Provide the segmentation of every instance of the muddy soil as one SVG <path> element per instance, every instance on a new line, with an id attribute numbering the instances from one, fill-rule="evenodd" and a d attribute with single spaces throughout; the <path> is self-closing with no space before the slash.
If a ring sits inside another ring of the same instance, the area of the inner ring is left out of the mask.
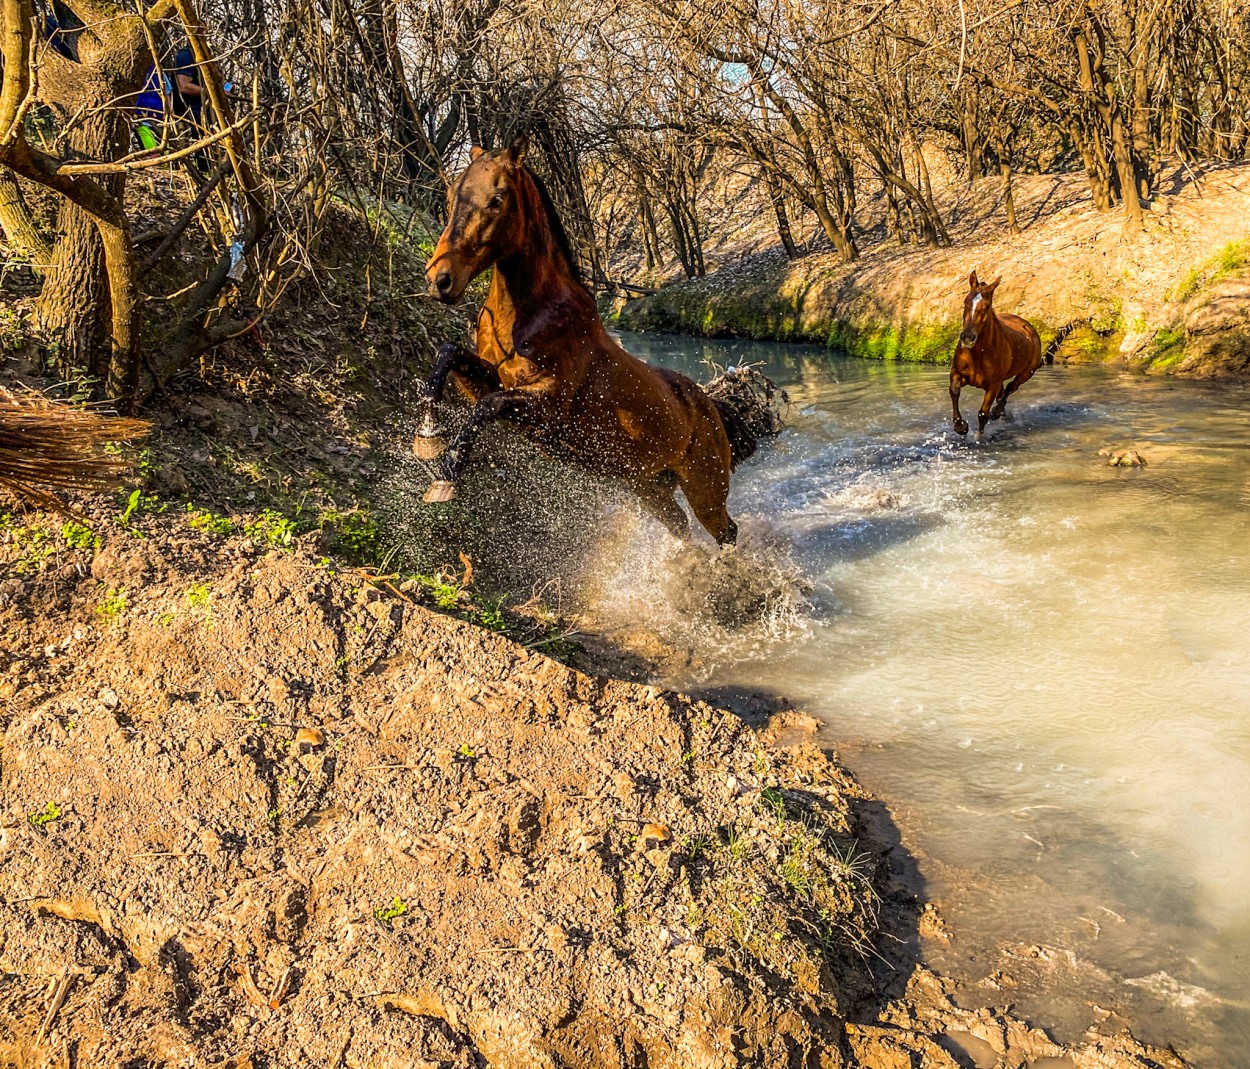
<path id="1" fill-rule="evenodd" d="M 814 721 L 790 710 L 754 728 L 731 712 L 677 694 L 581 673 L 510 640 L 419 605 L 416 586 L 372 582 L 300 546 L 273 548 L 261 534 L 217 536 L 162 514 L 121 526 L 93 513 L 95 537 L 33 559 L 28 540 L 0 543 L 0 1065 L 33 1066 L 769 1066 L 1177 1066 L 1169 1053 L 1142 1049 L 1123 1033 L 1066 1050 L 1000 1012 L 958 1010 L 952 986 L 914 964 L 917 931 L 938 921 L 908 893 L 908 859 L 887 816 L 811 738 Z"/>

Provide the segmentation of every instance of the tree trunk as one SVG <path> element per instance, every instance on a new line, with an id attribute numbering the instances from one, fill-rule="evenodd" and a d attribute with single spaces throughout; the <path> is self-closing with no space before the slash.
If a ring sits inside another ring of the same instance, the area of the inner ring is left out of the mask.
<path id="1" fill-rule="evenodd" d="M 1013 181 L 1013 170 L 1008 157 L 1004 154 L 1000 156 L 1000 166 L 1004 184 L 1004 203 L 1009 233 L 1017 236 L 1021 231 L 1018 225 L 1014 202 Z"/>
<path id="2" fill-rule="evenodd" d="M 640 200 L 640 212 L 642 223 L 643 242 L 647 269 L 652 270 L 658 266 L 661 258 L 658 236 L 654 219 L 648 199 L 644 196 Z"/>
<path id="3" fill-rule="evenodd" d="M 783 192 L 773 177 L 764 171 L 763 178 L 767 188 L 770 202 L 776 219 L 778 235 L 788 258 L 793 261 L 799 259 L 799 251 L 793 235 L 784 199 Z"/>
<path id="4" fill-rule="evenodd" d="M 1144 213 L 1138 190 L 1136 170 L 1129 144 L 1115 85 L 1105 65 L 1106 46 L 1104 33 L 1091 8 L 1087 8 L 1087 23 L 1094 35 L 1093 45 L 1083 29 L 1076 31 L 1074 41 L 1078 58 L 1082 88 L 1088 95 L 1100 124 L 1100 133 L 1110 140 L 1120 195 L 1128 219 L 1135 229 L 1144 229 Z M 1093 144 L 1100 149 L 1101 138 L 1095 138 Z"/>
<path id="5" fill-rule="evenodd" d="M 1109 210 L 1114 202 L 1114 193 L 1108 172 L 1105 166 L 1105 158 L 1097 148 L 1096 134 L 1092 137 L 1087 136 L 1078 121 L 1073 120 L 1069 127 L 1069 133 L 1081 156 L 1093 200 L 1096 208 L 1101 211 Z"/>
<path id="6" fill-rule="evenodd" d="M 695 270 L 689 252 L 680 212 L 671 203 L 667 209 L 675 250 L 687 279 L 695 278 Z"/>
<path id="7" fill-rule="evenodd" d="M 822 197 L 817 197 L 813 209 L 824 232 L 833 245 L 841 260 L 846 263 L 854 262 L 858 257 L 858 249 L 851 235 L 829 209 L 828 202 Z"/>
<path id="8" fill-rule="evenodd" d="M 107 378 L 110 361 L 108 354 L 113 312 L 106 276 L 103 240 L 94 215 L 67 199 L 60 207 L 58 227 L 61 236 L 54 247 L 45 284 L 34 306 L 32 320 L 35 329 L 55 347 L 56 368 L 62 373 L 87 372 L 102 386 Z M 54 99 L 59 120 L 64 121 L 76 105 L 93 109 L 70 134 L 69 142 L 74 154 L 86 158 L 113 160 L 112 146 L 117 140 L 114 112 L 107 106 L 114 95 L 108 84 L 89 69 L 68 64 L 55 80 L 45 77 L 45 99 Z M 124 175 L 100 181 L 115 198 L 121 196 Z M 125 319 L 127 310 L 117 309 Z"/>
<path id="9" fill-rule="evenodd" d="M 982 140 L 979 135 L 977 118 L 978 112 L 978 91 L 975 83 L 970 83 L 964 94 L 961 121 L 961 135 L 967 163 L 969 185 L 985 175 L 985 158 Z"/>
<path id="10" fill-rule="evenodd" d="M 104 356 L 110 312 L 104 278 L 103 244 L 92 216 L 79 206 L 67 201 L 62 205 L 59 217 L 60 238 L 56 244 L 43 287 L 32 312 L 32 324 L 37 332 L 48 340 L 53 351 L 56 369 L 65 376 L 77 371 L 88 373 L 102 384 L 107 372 L 107 362 Z"/>
<path id="11" fill-rule="evenodd" d="M 51 258 L 51 246 L 36 226 L 23 196 L 17 176 L 8 167 L 0 166 L 0 226 L 10 246 L 13 250 L 30 259 L 38 274 L 43 274 Z"/>

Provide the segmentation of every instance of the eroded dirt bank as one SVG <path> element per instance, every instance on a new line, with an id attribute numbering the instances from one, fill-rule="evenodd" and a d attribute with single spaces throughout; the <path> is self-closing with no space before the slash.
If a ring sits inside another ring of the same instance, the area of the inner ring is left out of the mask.
<path id="1" fill-rule="evenodd" d="M 947 186 L 941 195 L 954 243 L 946 248 L 900 247 L 867 233 L 865 254 L 855 264 L 841 264 L 833 253 L 818 251 L 790 263 L 778 249 L 719 249 L 718 269 L 702 279 L 665 286 L 656 295 L 629 301 L 618 312 L 622 328 L 827 344 L 867 358 L 945 362 L 955 344 L 969 271 L 977 269 L 985 279 L 1003 275 L 995 306 L 1030 318 L 1047 342 L 1063 329 L 1059 361 L 1120 363 L 1136 369 L 1198 377 L 1242 376 L 1250 369 L 1250 165 L 1213 167 L 1200 175 L 1181 164 L 1170 168 L 1151 207 L 1145 234 L 1126 233 L 1120 213 L 1095 211 L 1080 175 L 1034 175 L 1018 180 L 1015 199 L 1023 233 L 1012 236 L 1004 227 L 998 180 Z"/>
<path id="2" fill-rule="evenodd" d="M 830 757 L 804 741 L 801 716 L 756 731 L 732 714 L 670 692 L 584 675 L 513 642 L 417 605 L 418 590 L 372 583 L 299 549 L 272 550 L 263 539 L 192 532 L 164 516 L 62 547 L 29 569 L 29 546 L 7 538 L 0 567 L 0 1064 L 19 1066 L 835 1066 L 1179 1066 L 1178 1060 L 1122 1037 L 1096 1037 L 1068 1052 L 1003 1014 L 957 1010 L 949 986 L 910 960 L 922 913 L 901 878 L 906 858 L 880 832 L 881 814 Z"/>

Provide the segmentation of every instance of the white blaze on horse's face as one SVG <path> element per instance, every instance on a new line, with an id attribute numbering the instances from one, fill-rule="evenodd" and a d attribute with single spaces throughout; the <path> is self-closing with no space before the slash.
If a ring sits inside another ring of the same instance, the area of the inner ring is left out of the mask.
<path id="1" fill-rule="evenodd" d="M 960 345 L 970 349 L 976 342 L 979 336 L 984 312 L 981 307 L 983 303 L 988 306 L 988 299 L 986 295 L 980 292 L 974 292 L 968 302 L 964 325 L 960 335 Z"/>

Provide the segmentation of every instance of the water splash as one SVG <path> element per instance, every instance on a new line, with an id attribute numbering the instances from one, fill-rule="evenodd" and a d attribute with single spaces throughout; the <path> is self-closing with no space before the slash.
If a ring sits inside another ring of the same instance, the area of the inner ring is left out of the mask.
<path id="1" fill-rule="evenodd" d="M 640 631 L 656 636 L 664 644 L 688 652 L 683 682 L 704 680 L 722 666 L 749 658 L 767 656 L 778 643 L 794 644 L 810 637 L 818 586 L 795 561 L 790 542 L 763 518 L 741 517 L 738 546 L 720 549 L 699 537 L 685 542 L 675 539 L 648 520 L 637 518 L 633 530 L 625 531 L 601 570 L 589 595 L 587 611 L 595 626 L 609 632 Z"/>

